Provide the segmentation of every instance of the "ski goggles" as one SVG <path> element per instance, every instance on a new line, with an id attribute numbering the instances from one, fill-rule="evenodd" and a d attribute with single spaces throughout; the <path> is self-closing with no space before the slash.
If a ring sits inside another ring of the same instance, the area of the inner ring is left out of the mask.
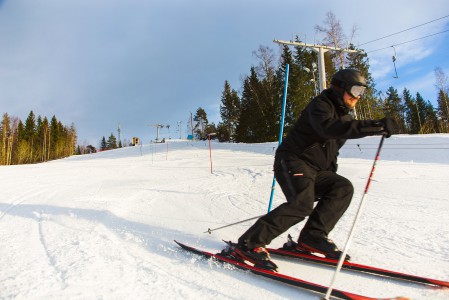
<path id="1" fill-rule="evenodd" d="M 348 93 L 355 98 L 360 97 L 363 95 L 366 89 L 366 87 L 358 85 L 354 85 L 349 89 Z"/>

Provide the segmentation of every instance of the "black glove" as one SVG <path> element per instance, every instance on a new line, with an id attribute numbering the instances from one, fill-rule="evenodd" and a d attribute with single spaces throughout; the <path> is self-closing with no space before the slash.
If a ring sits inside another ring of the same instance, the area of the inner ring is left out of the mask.
<path id="1" fill-rule="evenodd" d="M 398 126 L 395 120 L 391 118 L 386 117 L 386 118 L 381 119 L 380 122 L 381 123 L 383 127 L 383 131 L 382 134 L 384 134 L 386 138 L 392 137 L 390 136 L 394 134 L 398 131 Z"/>
<path id="2" fill-rule="evenodd" d="M 362 134 L 369 135 L 385 135 L 385 137 L 389 138 L 393 134 L 397 133 L 398 132 L 398 128 L 397 124 L 394 119 L 390 118 L 384 118 L 380 120 L 376 120 L 358 121 L 360 122 L 359 129 Z"/>

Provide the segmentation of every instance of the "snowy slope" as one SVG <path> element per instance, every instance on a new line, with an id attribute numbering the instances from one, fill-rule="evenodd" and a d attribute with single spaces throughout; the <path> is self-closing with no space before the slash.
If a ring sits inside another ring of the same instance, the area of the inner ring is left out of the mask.
<path id="1" fill-rule="evenodd" d="M 132 147 L 34 165 L 0 167 L 0 299 L 317 299 L 316 295 L 225 267 L 184 252 L 173 243 L 174 239 L 215 252 L 223 248 L 222 239 L 235 240 L 253 221 L 216 231 L 209 235 L 206 230 L 263 214 L 267 210 L 272 179 L 272 167 L 275 143 L 250 145 L 212 143 L 213 175 L 210 171 L 208 142 L 171 141 L 168 145 L 162 144 Z M 449 281 L 449 179 L 449 135 L 427 135 L 423 136 L 395 136 L 386 140 L 362 216 L 359 221 L 350 252 L 356 262 Z M 356 190 L 352 205 L 330 236 L 342 249 L 359 204 L 380 137 L 349 141 L 340 153 L 339 173 L 351 179 Z M 336 287 L 362 294 L 381 297 L 404 295 L 417 299 L 449 299 L 449 291 L 347 272 L 338 277 Z M 277 259 L 281 272 L 327 285 L 332 277 L 332 269 Z M 275 194 L 273 207 L 285 200 L 279 188 Z M 284 233 L 269 246 L 280 247 L 286 238 Z M 302 224 L 287 231 L 296 237 Z"/>

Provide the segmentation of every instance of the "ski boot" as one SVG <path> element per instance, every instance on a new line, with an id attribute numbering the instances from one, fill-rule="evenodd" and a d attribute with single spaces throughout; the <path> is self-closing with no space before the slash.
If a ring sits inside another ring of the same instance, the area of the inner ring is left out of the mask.
<path id="1" fill-rule="evenodd" d="M 302 238 L 300 237 L 298 241 L 297 248 L 301 249 L 301 250 L 310 252 L 311 253 L 317 253 L 321 254 L 330 259 L 339 260 L 343 252 L 339 250 L 333 241 L 329 239 L 324 237 L 318 238 Z M 348 261 L 350 260 L 350 256 L 346 254 L 345 260 Z"/>
<path id="2" fill-rule="evenodd" d="M 216 253 L 219 255 L 239 262 L 244 263 L 244 259 L 243 261 L 240 256 L 235 252 L 235 246 L 230 242 L 226 242 L 227 244 L 226 248 L 224 248 L 220 253 Z"/>
<path id="3" fill-rule="evenodd" d="M 312 253 L 311 252 L 301 248 L 302 247 L 299 247 L 298 243 L 295 242 L 290 234 L 288 234 L 288 238 L 287 242 L 282 245 L 284 246 L 278 249 L 283 250 L 284 250 L 298 253 L 312 255 Z"/>
<path id="4" fill-rule="evenodd" d="M 275 263 L 271 261 L 271 257 L 265 247 L 258 247 L 251 249 L 244 246 L 240 246 L 231 242 L 225 242 L 229 245 L 219 254 L 230 258 L 236 260 L 243 262 L 249 262 L 254 265 L 254 267 L 277 272 L 278 267 Z"/>

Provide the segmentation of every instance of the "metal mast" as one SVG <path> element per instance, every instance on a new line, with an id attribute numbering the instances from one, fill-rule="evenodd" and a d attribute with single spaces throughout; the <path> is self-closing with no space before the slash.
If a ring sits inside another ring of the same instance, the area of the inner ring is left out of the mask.
<path id="1" fill-rule="evenodd" d="M 153 125 L 149 125 L 147 126 L 152 126 L 157 128 L 157 133 L 156 142 L 160 141 L 159 140 L 159 134 L 160 128 L 163 128 L 164 126 L 165 125 L 157 124 L 151 124 Z"/>
<path id="2" fill-rule="evenodd" d="M 298 46 L 311 48 L 314 51 L 318 53 L 318 69 L 319 73 L 320 93 L 326 88 L 326 78 L 324 58 L 324 53 L 331 50 L 344 52 L 351 53 L 355 53 L 360 51 L 341 48 L 327 46 L 295 42 L 282 40 L 276 40 L 276 39 L 272 41 L 279 44 Z"/>

